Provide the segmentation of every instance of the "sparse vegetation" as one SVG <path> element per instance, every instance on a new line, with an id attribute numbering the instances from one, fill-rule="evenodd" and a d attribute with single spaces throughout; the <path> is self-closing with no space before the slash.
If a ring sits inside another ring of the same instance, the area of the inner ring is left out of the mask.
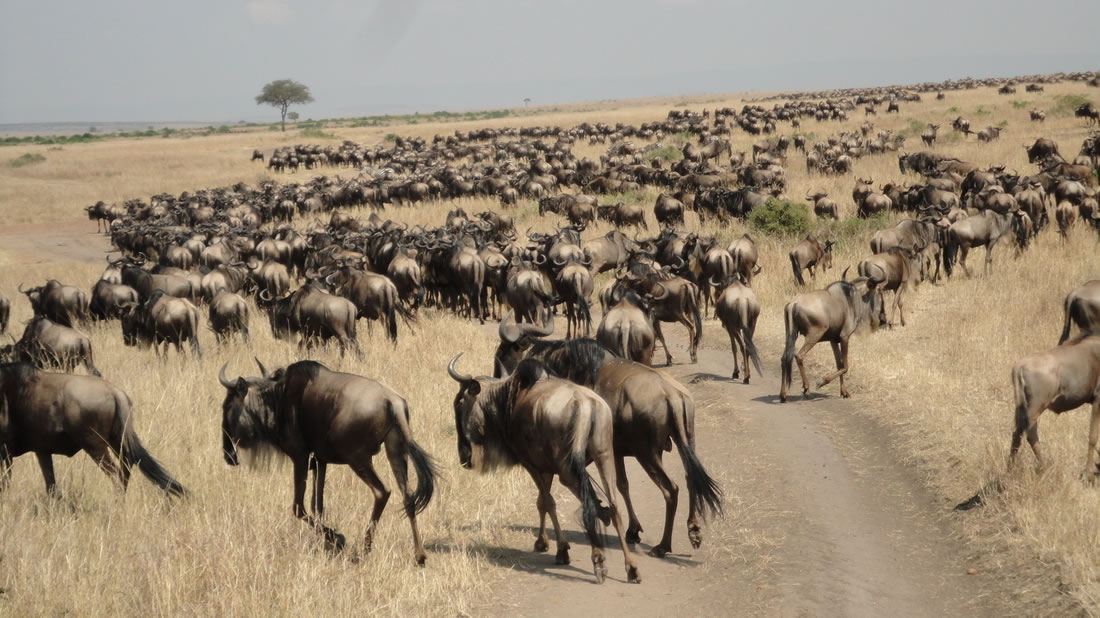
<path id="1" fill-rule="evenodd" d="M 765 234 L 777 236 L 803 236 L 810 230 L 810 220 L 809 209 L 806 204 L 769 198 L 766 203 L 753 209 L 748 215 L 748 223 L 751 228 Z"/>
<path id="2" fill-rule="evenodd" d="M 16 168 L 22 167 L 43 162 L 46 160 L 45 156 L 37 153 L 26 153 L 8 162 L 10 166 Z"/>
<path id="3" fill-rule="evenodd" d="M 1026 100 L 1014 100 L 1010 102 L 1014 109 L 1024 109 L 1028 107 L 1033 102 Z"/>
<path id="4" fill-rule="evenodd" d="M 992 114 L 996 107 L 991 105 L 989 106 L 980 106 L 975 109 L 974 114 L 976 116 L 987 116 Z"/>
<path id="5" fill-rule="evenodd" d="M 319 128 L 310 126 L 302 129 L 299 133 L 300 137 L 322 139 L 340 139 L 335 133 L 326 132 Z"/>
<path id="6" fill-rule="evenodd" d="M 648 160 L 657 159 L 672 162 L 678 161 L 683 158 L 682 151 L 674 146 L 666 145 L 651 151 L 646 155 Z"/>
<path id="7" fill-rule="evenodd" d="M 1071 116 L 1075 113 L 1076 108 L 1083 104 L 1092 102 L 1087 96 L 1079 94 L 1066 94 L 1064 95 L 1058 95 L 1054 97 L 1054 104 L 1048 110 L 1049 116 Z"/>

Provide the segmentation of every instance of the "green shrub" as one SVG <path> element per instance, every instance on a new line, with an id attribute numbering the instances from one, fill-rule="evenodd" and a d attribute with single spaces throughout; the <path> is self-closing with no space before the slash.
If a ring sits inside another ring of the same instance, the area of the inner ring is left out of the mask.
<path id="1" fill-rule="evenodd" d="M 921 135 L 928 124 L 922 120 L 911 119 L 907 127 L 898 132 L 898 134 L 904 137 L 915 137 Z"/>
<path id="2" fill-rule="evenodd" d="M 990 109 L 987 109 L 983 106 L 979 106 L 974 113 L 977 116 L 984 116 L 989 115 L 993 113 L 992 110 L 996 108 L 990 105 Z"/>
<path id="3" fill-rule="evenodd" d="M 397 134 L 393 133 L 387 133 L 384 137 L 384 141 L 389 142 L 396 142 L 399 136 Z"/>
<path id="4" fill-rule="evenodd" d="M 1048 113 L 1052 116 L 1068 116 L 1073 114 L 1080 105 L 1091 102 L 1089 98 L 1080 94 L 1072 94 L 1070 95 L 1059 95 L 1054 98 L 1054 105 L 1048 109 Z"/>
<path id="5" fill-rule="evenodd" d="M 866 218 L 852 217 L 842 220 L 819 220 L 813 231 L 815 236 L 821 238 L 829 238 L 839 243 L 859 240 L 868 234 L 892 225 L 894 217 L 889 212 L 881 212 Z"/>
<path id="6" fill-rule="evenodd" d="M 218 127 L 217 126 L 216 133 L 221 134 L 227 134 L 231 132 L 229 127 L 226 125 L 222 125 Z"/>
<path id="7" fill-rule="evenodd" d="M 9 161 L 9 165 L 12 167 L 17 168 L 28 165 L 40 163 L 47 159 L 42 155 L 37 153 L 26 153 L 16 158 Z"/>
<path id="8" fill-rule="evenodd" d="M 649 152 L 647 156 L 649 160 L 656 159 L 673 162 L 678 161 L 683 157 L 682 150 L 670 145 L 655 149 Z"/>
<path id="9" fill-rule="evenodd" d="M 948 107 L 947 112 L 952 114 L 956 114 L 960 112 L 960 110 L 957 106 L 953 106 L 949 108 Z"/>
<path id="10" fill-rule="evenodd" d="M 338 139 L 338 136 L 332 133 L 328 133 L 319 128 L 313 127 L 309 127 L 300 131 L 299 136 L 304 137 L 322 139 Z"/>
<path id="11" fill-rule="evenodd" d="M 784 201 L 770 197 L 764 205 L 756 207 L 749 213 L 748 220 L 749 226 L 759 232 L 770 235 L 805 236 L 810 228 L 810 217 L 808 207 L 803 203 Z"/>
<path id="12" fill-rule="evenodd" d="M 1014 100 L 1010 102 L 1014 109 L 1023 109 L 1029 106 L 1032 102 L 1025 100 Z"/>

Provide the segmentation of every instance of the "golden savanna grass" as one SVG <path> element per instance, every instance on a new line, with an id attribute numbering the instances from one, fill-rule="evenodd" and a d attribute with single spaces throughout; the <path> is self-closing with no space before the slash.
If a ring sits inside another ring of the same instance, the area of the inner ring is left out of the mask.
<path id="1" fill-rule="evenodd" d="M 486 374 L 493 342 L 473 323 L 430 311 L 393 347 L 359 323 L 366 358 L 359 363 L 327 349 L 312 355 L 330 366 L 382 380 L 409 399 L 414 437 L 442 464 L 443 476 L 437 497 L 419 520 L 429 552 L 427 569 L 413 566 L 410 532 L 394 499 L 383 516 L 372 555 L 329 557 L 320 549 L 315 535 L 290 515 L 290 470 L 276 463 L 273 470 L 230 469 L 222 463 L 219 434 L 221 389 L 214 376 L 227 360 L 230 374 L 254 374 L 253 354 L 270 367 L 299 359 L 295 347 L 272 339 L 262 314 L 253 312 L 251 345 L 217 347 L 205 331 L 201 363 L 171 353 L 165 361 L 122 345 L 118 324 L 88 328 L 104 375 L 132 396 L 138 433 L 150 451 L 194 494 L 187 502 L 169 503 L 137 475 L 124 499 L 86 457 L 56 461 L 62 499 L 46 499 L 34 458 L 17 459 L 12 483 L 0 503 L 0 584 L 4 614 L 162 614 L 452 614 L 476 611 L 514 562 L 508 551 L 529 551 L 532 536 L 524 527 L 535 523 L 534 488 L 523 472 L 480 477 L 454 466 L 453 386 L 442 369 L 453 352 L 464 350 L 463 370 Z M 1069 290 L 1098 275 L 1095 233 L 1079 227 L 1065 244 L 1048 229 L 1021 260 L 1005 244 L 996 248 L 993 273 L 908 292 L 907 326 L 853 340 L 850 410 L 887 425 L 899 436 L 897 458 L 922 470 L 930 487 L 947 502 L 964 498 L 1003 472 L 1012 417 L 1009 369 L 1019 356 L 1054 345 L 1061 327 L 1061 300 Z M 35 224 L 83 217 L 84 205 L 261 179 L 265 168 L 248 160 L 252 149 L 311 141 L 291 131 L 205 137 L 106 141 L 53 149 L 20 146 L 0 151 L 0 221 Z M 1057 570 L 1068 591 L 1094 613 L 1100 605 L 1099 494 L 1078 480 L 1085 454 L 1086 413 L 1079 411 L 1058 419 L 1044 415 L 1040 431 L 1052 464 L 1043 474 L 1024 464 L 988 508 L 959 517 L 984 550 L 1034 555 Z M 940 123 L 942 143 L 933 148 L 982 165 L 1005 164 L 1026 174 L 1030 169 L 1022 145 L 1041 135 L 1057 140 L 1064 155 L 1072 158 L 1087 132 L 1073 116 L 1050 117 L 1044 125 L 1028 122 L 1028 106 L 1017 108 L 1010 101 L 1026 100 L 1048 110 L 1060 94 L 1100 95 L 1080 84 L 1047 85 L 1046 92 L 999 96 L 991 89 L 947 93 L 947 100 L 902 105 L 902 114 L 870 118 L 876 128 L 906 129 L 912 120 Z M 663 117 L 674 101 L 645 101 L 470 123 L 423 124 L 367 129 L 327 128 L 339 137 L 373 145 L 389 133 L 424 136 L 483 126 L 572 125 L 585 121 L 635 124 Z M 763 308 L 757 334 L 767 373 L 777 374 L 782 342 L 782 307 L 796 292 L 786 254 L 796 239 L 757 237 L 764 271 L 753 283 Z M 102 266 L 28 258 L 0 248 L 0 290 L 15 299 L 14 327 L 30 315 L 15 286 L 55 277 L 88 289 Z M 788 194 L 796 199 L 821 187 L 841 203 L 844 217 L 855 213 L 850 195 L 855 176 L 873 177 L 877 184 L 902 180 L 894 154 L 858 160 L 853 177 L 807 177 L 801 156 L 792 153 L 788 167 Z M 349 470 L 338 468 L 330 476 L 326 516 L 350 541 L 359 540 L 370 513 L 369 491 Z M 817 276 L 819 286 L 868 255 L 869 225 L 839 239 L 834 270 Z M 950 136 L 949 121 L 961 113 L 975 130 L 1008 121 L 1000 141 L 988 145 Z M 383 212 L 395 220 L 440 225 L 454 201 Z M 804 120 L 802 130 L 817 139 L 864 122 L 859 108 L 845 124 Z M 558 220 L 538 217 L 531 201 L 517 207 L 518 228 L 549 229 Z M 827 346 L 811 354 L 810 372 L 818 378 L 832 361 Z M 728 240 L 744 232 L 742 226 L 709 224 L 700 231 Z M 25 152 L 42 153 L 47 161 L 14 169 L 5 162 Z M 725 332 L 708 319 L 704 338 L 708 346 L 727 346 Z M 736 97 L 715 97 L 688 105 L 693 109 L 743 105 Z M 350 175 L 348 169 L 273 175 L 280 181 L 305 181 L 312 173 Z M 490 199 L 457 200 L 469 212 L 500 206 Z M 576 154 L 596 158 L 606 147 L 577 143 Z M 751 150 L 752 136 L 735 132 L 734 150 Z M 568 526 L 575 529 L 574 500 L 561 501 Z M 980 274 L 984 251 L 971 254 L 970 268 Z M 637 199 L 649 208 L 657 191 L 648 187 Z M 378 457 L 380 475 L 392 487 L 387 465 Z M 601 224 L 584 235 L 593 238 L 609 229 Z M 914 135 L 907 150 L 924 149 Z"/>

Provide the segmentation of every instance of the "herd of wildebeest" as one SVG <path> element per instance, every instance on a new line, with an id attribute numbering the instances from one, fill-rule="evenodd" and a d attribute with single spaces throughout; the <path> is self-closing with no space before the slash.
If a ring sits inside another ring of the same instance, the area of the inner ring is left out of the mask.
<path id="1" fill-rule="evenodd" d="M 555 529 L 558 562 L 570 561 L 551 490 L 555 475 L 579 498 L 597 580 L 606 576 L 599 523 L 614 525 L 623 548 L 628 580 L 641 581 L 627 544 L 638 542 L 641 529 L 627 490 L 623 457 L 635 457 L 664 495 L 667 516 L 655 557 L 669 553 L 679 489 L 662 467 L 662 452 L 676 445 L 686 472 L 689 542 L 701 545 L 700 519 L 721 512 L 722 493 L 694 452 L 694 402 L 685 386 L 650 364 L 658 341 L 672 364 L 661 323 L 684 324 L 693 363 L 708 311 L 718 318 L 730 337 L 734 379 L 750 380 L 750 365 L 761 371 L 753 336 L 760 309 L 751 282 L 760 271 L 757 246 L 749 233 L 725 244 L 685 227 L 686 211 L 703 221 L 742 219 L 773 197 L 784 199 L 790 148 L 802 154 L 808 173 L 850 175 L 861 157 L 895 156 L 907 182 L 881 185 L 856 177 L 851 198 L 857 217 L 893 210 L 906 215 L 893 227 L 877 231 L 855 275 L 797 295 L 783 309 L 787 341 L 781 357 L 781 401 L 786 401 L 796 363 L 805 395 L 810 390 L 803 359 L 819 341 L 831 344 L 837 367 L 818 387 L 836 379 L 845 398 L 849 338 L 858 328 L 905 324 L 902 294 L 922 281 L 950 277 L 971 249 L 985 247 L 985 269 L 991 268 L 993 247 L 1002 240 L 1020 253 L 1052 220 L 1062 234 L 1078 220 L 1100 227 L 1096 192 L 1100 137 L 1093 132 L 1069 160 L 1050 138 L 1025 146 L 1034 173 L 972 164 L 934 151 L 905 152 L 903 136 L 863 126 L 810 143 L 802 133 L 779 134 L 783 124 L 798 129 L 801 119 L 844 120 L 854 109 L 898 111 L 925 93 L 983 86 L 1014 88 L 1014 80 L 969 81 L 809 94 L 774 103 L 696 112 L 673 109 L 665 120 L 635 126 L 585 123 L 574 127 L 489 128 L 426 139 L 401 137 L 372 147 L 300 145 L 278 149 L 266 159 L 272 171 L 345 167 L 352 176 L 324 175 L 302 182 L 265 181 L 88 207 L 118 252 L 90 291 L 54 280 L 21 291 L 34 310 L 21 338 L 0 349 L 0 481 L 7 481 L 13 456 L 35 452 L 50 492 L 55 486 L 51 457 L 85 451 L 125 488 L 132 465 L 172 496 L 186 492 L 143 448 L 132 428 L 129 397 L 99 376 L 89 338 L 76 329 L 90 321 L 119 321 L 125 345 L 201 354 L 198 336 L 204 316 L 218 343 L 249 337 L 250 313 L 263 313 L 276 339 L 296 341 L 301 351 L 334 340 L 342 353 L 361 354 L 357 321 L 380 322 L 393 342 L 427 307 L 475 320 L 498 319 L 499 342 L 489 378 L 459 372 L 460 352 L 445 369 L 459 387 L 453 403 L 460 465 L 484 471 L 519 465 L 530 473 L 538 488 L 539 531 L 534 550 L 547 551 L 546 515 Z M 343 547 L 344 537 L 321 523 L 326 465 L 347 464 L 372 490 L 375 502 L 365 540 L 367 549 L 389 494 L 373 468 L 372 457 L 384 446 L 410 521 L 418 564 L 426 560 L 415 518 L 432 500 L 437 467 L 411 436 L 405 399 L 379 382 L 304 360 L 270 371 L 257 360 L 260 376 L 228 378 L 222 366 L 224 459 L 236 466 L 239 448 L 282 452 L 293 462 L 294 514 L 320 531 L 328 547 Z M 1022 359 L 1011 373 L 1017 401 L 1013 456 L 1024 433 L 1038 458 L 1038 414 L 1093 403 L 1087 471 L 1093 479 L 1100 417 L 1100 337 L 1088 334 L 1100 324 L 1100 281 L 1091 281 L 1065 299 L 1065 328 L 1057 348 Z M 395 222 L 378 214 L 423 202 L 477 196 L 499 200 L 501 209 L 469 213 L 456 205 L 436 227 Z M 831 266 L 833 241 L 810 236 L 796 243 L 788 253 L 796 284 Z M 538 214 L 563 218 L 555 232 L 519 232 L 509 210 L 522 200 L 537 200 Z M 660 230 L 649 230 L 645 205 L 616 202 L 613 197 L 645 186 L 660 188 L 652 209 Z M 805 197 L 817 217 L 838 217 L 841 197 L 818 192 Z M 733 152 L 727 136 L 735 130 L 764 136 L 747 152 Z M 609 145 L 598 161 L 572 154 L 577 140 Z M 689 134 L 675 165 L 660 155 L 665 139 Z M 1091 75 L 1028 77 L 1029 91 L 1052 81 L 1094 79 Z M 582 240 L 582 234 L 598 220 L 614 226 L 607 234 Z M 558 311 L 567 318 L 565 339 L 549 340 Z M 0 294 L 0 333 L 6 328 L 12 301 Z M 312 516 L 304 505 L 308 471 L 313 470 Z M 1094 124 L 1096 108 L 1082 104 L 1076 115 Z M 597 293 L 593 277 L 609 270 L 615 274 Z M 585 467 L 594 462 L 607 505 Z M 594 294 L 603 309 L 591 339 Z M 938 126 L 931 125 L 920 138 L 932 147 Z M 952 129 L 969 135 L 969 121 L 959 116 Z M 628 523 L 622 523 L 615 487 L 625 501 Z M 417 477 L 415 488 L 407 482 L 410 461 Z M 1071 322 L 1084 332 L 1071 339 Z"/>

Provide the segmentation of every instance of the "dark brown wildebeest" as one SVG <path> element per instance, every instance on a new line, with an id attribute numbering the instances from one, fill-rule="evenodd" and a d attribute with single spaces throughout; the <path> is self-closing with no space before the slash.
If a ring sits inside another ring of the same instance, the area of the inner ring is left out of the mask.
<path id="1" fill-rule="evenodd" d="M 187 493 L 144 448 L 134 430 L 131 414 L 132 403 L 126 394 L 101 378 L 95 377 L 43 372 L 26 363 L 0 364 L 0 430 L 0 491 L 7 485 L 13 458 L 28 452 L 35 453 L 45 481 L 47 492 L 54 493 L 56 489 L 52 455 L 72 456 L 83 449 L 108 476 L 117 478 L 123 490 L 127 487 L 131 470 L 135 466 L 152 482 L 172 496 L 181 497 Z M 116 466 L 112 454 L 119 460 Z"/>
<path id="2" fill-rule="evenodd" d="M 1090 125 L 1094 123 L 1100 124 L 1100 110 L 1097 110 L 1091 102 L 1087 102 L 1078 106 L 1075 110 L 1075 117 L 1084 118 L 1086 119 L 1086 124 Z"/>
<path id="3" fill-rule="evenodd" d="M 41 316 L 35 316 L 26 325 L 20 340 L 8 347 L 12 361 L 18 360 L 30 363 L 39 368 L 57 368 L 70 373 L 79 365 L 83 365 L 91 375 L 101 376 L 94 364 L 92 346 L 88 337 L 76 330 L 54 322 Z"/>
<path id="4" fill-rule="evenodd" d="M 549 285 L 543 273 L 525 263 L 521 263 L 512 269 L 508 276 L 504 296 L 506 303 L 515 313 L 518 322 L 537 323 L 544 323 L 550 319 L 550 309 L 553 303 L 553 295 Z M 545 260 L 545 256 L 538 256 Z"/>
<path id="5" fill-rule="evenodd" d="M 1035 163 L 1043 161 L 1054 155 L 1061 156 L 1058 150 L 1057 143 L 1050 139 L 1046 138 L 1037 138 L 1035 142 L 1030 146 L 1024 145 L 1024 148 L 1028 156 L 1028 163 Z"/>
<path id="6" fill-rule="evenodd" d="M 879 288 L 883 294 L 888 291 L 895 291 L 894 303 L 884 323 L 878 325 L 892 326 L 892 319 L 894 311 L 898 312 L 901 326 L 905 326 L 903 307 L 901 298 L 904 291 L 911 286 L 915 288 L 919 284 L 921 269 L 921 255 L 903 247 L 893 247 L 886 252 L 880 253 L 863 260 L 857 266 L 857 273 L 864 278 L 881 280 Z"/>
<path id="7" fill-rule="evenodd" d="M 752 340 L 760 310 L 759 304 L 751 287 L 734 277 L 727 282 L 715 302 L 715 312 L 729 336 L 733 358 L 733 367 L 731 378 L 736 380 L 739 376 L 738 357 L 739 349 L 742 355 L 745 372 L 743 383 L 749 384 L 750 377 L 749 360 L 753 362 L 758 373 L 762 373 L 759 356 Z M 719 282 L 713 280 L 711 285 L 720 286 Z"/>
<path id="8" fill-rule="evenodd" d="M 838 219 L 838 205 L 836 201 L 829 198 L 827 192 L 823 191 L 819 191 L 811 195 L 806 195 L 805 200 L 813 202 L 813 211 L 816 217 L 827 218 Z"/>
<path id="9" fill-rule="evenodd" d="M 927 146 L 931 147 L 936 140 L 937 136 L 937 132 L 940 125 L 928 123 L 921 134 L 921 139 Z"/>
<path id="10" fill-rule="evenodd" d="M 848 344 L 850 336 L 860 327 L 869 323 L 872 329 L 876 329 L 883 312 L 883 302 L 878 280 L 860 277 L 851 281 L 843 280 L 835 282 L 823 289 L 799 294 L 784 307 L 786 343 L 781 360 L 781 384 L 780 401 L 785 403 L 792 378 L 792 363 L 796 361 L 801 375 L 804 398 L 809 392 L 809 382 L 804 365 L 804 357 L 819 341 L 828 341 L 833 349 L 837 371 L 818 383 L 818 389 L 839 377 L 841 397 L 850 397 L 844 385 L 844 377 L 848 370 Z M 802 347 L 795 354 L 795 346 L 798 335 L 804 335 L 805 339 Z"/>
<path id="11" fill-rule="evenodd" d="M 630 251 L 637 247 L 637 243 L 630 240 L 617 230 L 612 230 L 602 237 L 587 241 L 582 249 L 584 258 L 589 262 L 589 268 L 593 274 L 616 268 L 624 264 L 630 256 Z"/>
<path id="12" fill-rule="evenodd" d="M 650 366 L 655 347 L 655 335 L 652 318 L 648 307 L 632 289 L 621 293 L 621 298 L 609 310 L 605 312 L 597 329 L 596 340 L 623 357 Z"/>
<path id="13" fill-rule="evenodd" d="M 1092 280 L 1067 294 L 1064 303 L 1064 328 L 1057 345 L 1062 345 L 1070 336 L 1071 323 L 1075 324 L 1084 332 L 1095 332 L 1100 335 L 1100 280 Z"/>
<path id="14" fill-rule="evenodd" d="M 802 275 L 802 270 L 807 270 L 812 278 L 816 277 L 815 267 L 820 265 L 823 271 L 829 269 L 832 265 L 832 253 L 833 241 L 828 240 L 823 244 L 811 236 L 807 236 L 804 240 L 800 241 L 789 253 L 789 257 L 796 282 L 800 286 L 805 286 L 805 281 Z"/>
<path id="15" fill-rule="evenodd" d="M 1068 230 L 1076 222 L 1078 211 L 1076 205 L 1067 200 L 1058 203 L 1055 209 L 1055 219 L 1058 225 L 1058 232 L 1061 237 L 1063 244 L 1066 240 Z"/>
<path id="16" fill-rule="evenodd" d="M 654 207 L 655 218 L 660 226 L 675 224 L 684 225 L 684 213 L 685 205 L 679 199 L 664 193 L 660 193 L 657 198 Z"/>
<path id="17" fill-rule="evenodd" d="M 412 529 L 417 565 L 425 564 L 426 555 L 416 524 L 416 516 L 428 506 L 433 496 L 436 471 L 432 460 L 413 439 L 409 425 L 409 411 L 405 399 L 383 384 L 361 376 L 333 371 L 314 361 L 300 361 L 270 373 L 257 360 L 262 376 L 227 380 L 223 364 L 218 377 L 226 392 L 222 407 L 222 446 L 226 463 L 234 467 L 239 464 L 238 449 L 282 452 L 293 464 L 293 515 L 320 531 L 329 546 L 338 549 L 345 545 L 343 536 L 323 525 L 325 475 L 329 464 L 348 465 L 371 489 L 374 499 L 370 520 L 364 535 L 364 550 L 371 551 L 375 529 L 391 494 L 374 470 L 372 458 L 384 447 Z M 312 516 L 307 515 L 304 500 L 307 472 L 311 467 L 314 472 Z M 416 489 L 408 488 L 408 464 L 410 460 L 417 476 Z"/>
<path id="18" fill-rule="evenodd" d="M 704 307 L 704 312 L 709 308 L 712 298 L 716 296 L 718 292 L 717 283 L 727 280 L 734 271 L 734 261 L 728 250 L 714 245 L 701 257 L 702 278 L 710 284 L 703 285 Z"/>
<path id="19" fill-rule="evenodd" d="M 121 276 L 121 282 L 135 289 L 142 299 L 147 299 L 156 290 L 161 290 L 166 294 L 180 298 L 197 298 L 200 294 L 201 290 L 195 287 L 190 280 L 185 277 L 167 274 L 153 274 L 136 265 L 129 264 L 122 267 Z"/>
<path id="20" fill-rule="evenodd" d="M 662 278 L 654 273 L 644 277 L 628 276 L 627 283 L 636 291 L 649 299 L 654 333 L 664 348 L 666 355 L 666 364 L 671 365 L 673 359 L 661 328 L 661 322 L 680 323 L 688 330 L 689 352 L 691 363 L 697 362 L 697 352 L 703 330 L 703 322 L 698 300 L 700 296 L 699 287 L 694 283 L 682 277 Z"/>
<path id="21" fill-rule="evenodd" d="M 155 290 L 143 304 L 126 304 L 127 313 L 121 319 L 124 344 L 128 346 L 152 346 L 156 354 L 160 356 L 162 342 L 166 353 L 169 344 L 174 344 L 178 353 L 182 354 L 182 343 L 189 340 L 192 357 L 202 358 L 198 338 L 199 311 L 189 300 L 170 296 L 159 290 Z"/>
<path id="22" fill-rule="evenodd" d="M 79 321 L 85 320 L 88 314 L 89 302 L 87 294 L 82 290 L 74 286 L 65 285 L 56 280 L 51 279 L 44 285 L 24 290 L 20 284 L 19 291 L 27 296 L 35 314 L 43 316 L 59 324 L 72 328 Z"/>
<path id="23" fill-rule="evenodd" d="M 221 291 L 210 302 L 208 315 L 209 325 L 219 343 L 225 342 L 228 337 L 235 333 L 240 333 L 243 339 L 247 343 L 249 339 L 248 323 L 249 319 L 249 310 L 246 301 L 238 294 L 227 291 Z"/>
<path id="24" fill-rule="evenodd" d="M 1042 110 L 1033 109 L 1028 113 L 1031 121 L 1045 122 L 1046 113 Z"/>
<path id="25" fill-rule="evenodd" d="M 326 280 L 338 294 L 352 301 L 357 309 L 357 317 L 368 319 L 368 329 L 374 320 L 384 321 L 388 338 L 395 343 L 398 337 L 397 320 L 398 313 L 408 323 L 415 318 L 408 310 L 399 295 L 395 284 L 387 276 L 363 271 L 345 264 L 336 272 L 329 275 Z"/>
<path id="26" fill-rule="evenodd" d="M 733 260 L 732 273 L 739 275 L 747 285 L 751 285 L 753 277 L 762 271 L 758 264 L 758 252 L 754 241 L 750 235 L 746 233 L 739 238 L 731 242 L 727 249 Z"/>
<path id="27" fill-rule="evenodd" d="M 1092 409 L 1089 430 L 1088 447 L 1084 477 L 1093 485 L 1099 472 L 1096 465 L 1097 445 L 1100 431 L 1100 336 L 1085 333 L 1050 350 L 1029 354 L 1017 362 L 1012 369 L 1012 379 L 1015 397 L 1015 422 L 1010 449 L 1010 467 L 1014 464 L 1024 433 L 1040 467 L 1045 463 L 1039 446 L 1038 423 L 1039 417 L 1047 408 L 1058 414 L 1072 410 L 1084 404 L 1091 404 Z"/>
<path id="28" fill-rule="evenodd" d="M 620 202 L 610 206 L 597 206 L 597 218 L 611 223 L 617 227 L 633 226 L 640 229 L 648 230 L 648 226 L 645 220 L 644 211 L 641 206 L 635 205 L 628 205 Z"/>
<path id="29" fill-rule="evenodd" d="M 1000 127 L 989 126 L 978 131 L 977 134 L 977 139 L 982 142 L 990 142 L 999 138 L 1002 128 Z"/>
<path id="30" fill-rule="evenodd" d="M 539 491 L 537 502 L 540 524 L 534 548 L 538 552 L 547 551 L 546 516 L 550 516 L 555 532 L 558 548 L 556 559 L 559 564 L 569 564 L 569 546 L 562 533 L 551 488 L 555 475 L 580 500 L 583 526 L 592 546 L 592 564 L 597 581 L 603 583 L 607 573 L 601 535 L 597 525 L 597 518 L 614 524 L 622 548 L 628 581 L 640 583 L 641 579 L 627 546 L 620 512 L 613 492 L 618 483 L 614 460 L 613 415 L 607 403 L 595 391 L 561 379 L 550 377 L 545 365 L 536 359 L 523 359 L 508 379 L 475 378 L 457 373 L 455 367 L 459 354 L 448 364 L 448 374 L 460 385 L 454 403 L 459 462 L 462 467 L 485 473 L 500 468 L 521 465 L 529 472 Z M 610 508 L 601 508 L 594 484 L 586 469 L 588 462 L 595 462 Z"/>
<path id="31" fill-rule="evenodd" d="M 985 210 L 979 214 L 973 215 L 952 224 L 945 233 L 944 260 L 945 273 L 950 277 L 958 254 L 958 261 L 969 279 L 971 274 L 965 263 L 969 249 L 983 246 L 986 247 L 985 272 L 992 266 L 992 250 L 999 240 L 1005 237 L 1012 238 L 1013 227 L 1016 217 L 1012 214 L 1003 214 L 990 210 Z"/>
<path id="32" fill-rule="evenodd" d="M 957 118 L 952 121 L 952 128 L 956 131 L 966 134 L 970 134 L 970 121 L 966 119 L 961 116 L 957 116 Z"/>
<path id="33" fill-rule="evenodd" d="M 262 290 L 258 302 L 259 306 L 267 312 L 273 335 L 277 338 L 286 339 L 296 334 L 300 335 L 299 349 L 309 349 L 319 340 L 323 343 L 335 337 L 341 346 L 341 356 L 350 348 L 358 357 L 361 353 L 356 336 L 356 323 L 358 312 L 354 304 L 346 298 L 330 294 L 314 282 L 308 282 L 300 288 L 286 297 L 275 300 Z"/>
<path id="34" fill-rule="evenodd" d="M 264 156 L 262 152 L 258 149 L 254 149 L 250 161 L 254 161 L 259 160 L 262 162 L 264 161 Z"/>
<path id="35" fill-rule="evenodd" d="M 139 303 L 139 296 L 136 290 L 124 284 L 116 284 L 100 279 L 92 289 L 89 311 L 91 318 L 98 320 L 120 319 L 125 312 L 123 307 L 129 303 Z"/>
<path id="36" fill-rule="evenodd" d="M 625 538 L 628 543 L 638 543 L 643 529 L 633 508 L 624 461 L 625 457 L 634 457 L 661 491 L 666 505 L 665 521 L 661 541 L 649 550 L 650 556 L 661 557 L 672 551 L 671 543 L 679 490 L 663 467 L 662 454 L 672 443 L 676 445 L 684 468 L 689 498 L 689 512 L 687 520 L 688 538 L 693 548 L 699 548 L 702 540 L 699 519 L 721 512 L 722 492 L 715 481 L 705 471 L 695 452 L 694 400 L 685 387 L 666 373 L 629 360 L 611 359 L 600 368 L 594 390 L 608 403 L 613 415 L 613 445 L 617 486 L 624 499 L 629 517 Z"/>
<path id="37" fill-rule="evenodd" d="M 553 281 L 553 286 L 557 296 L 565 305 L 565 311 L 567 319 L 567 338 L 578 336 L 588 336 L 591 329 L 591 316 L 589 300 L 593 291 L 593 280 L 587 266 L 571 261 L 555 274 Z"/>

